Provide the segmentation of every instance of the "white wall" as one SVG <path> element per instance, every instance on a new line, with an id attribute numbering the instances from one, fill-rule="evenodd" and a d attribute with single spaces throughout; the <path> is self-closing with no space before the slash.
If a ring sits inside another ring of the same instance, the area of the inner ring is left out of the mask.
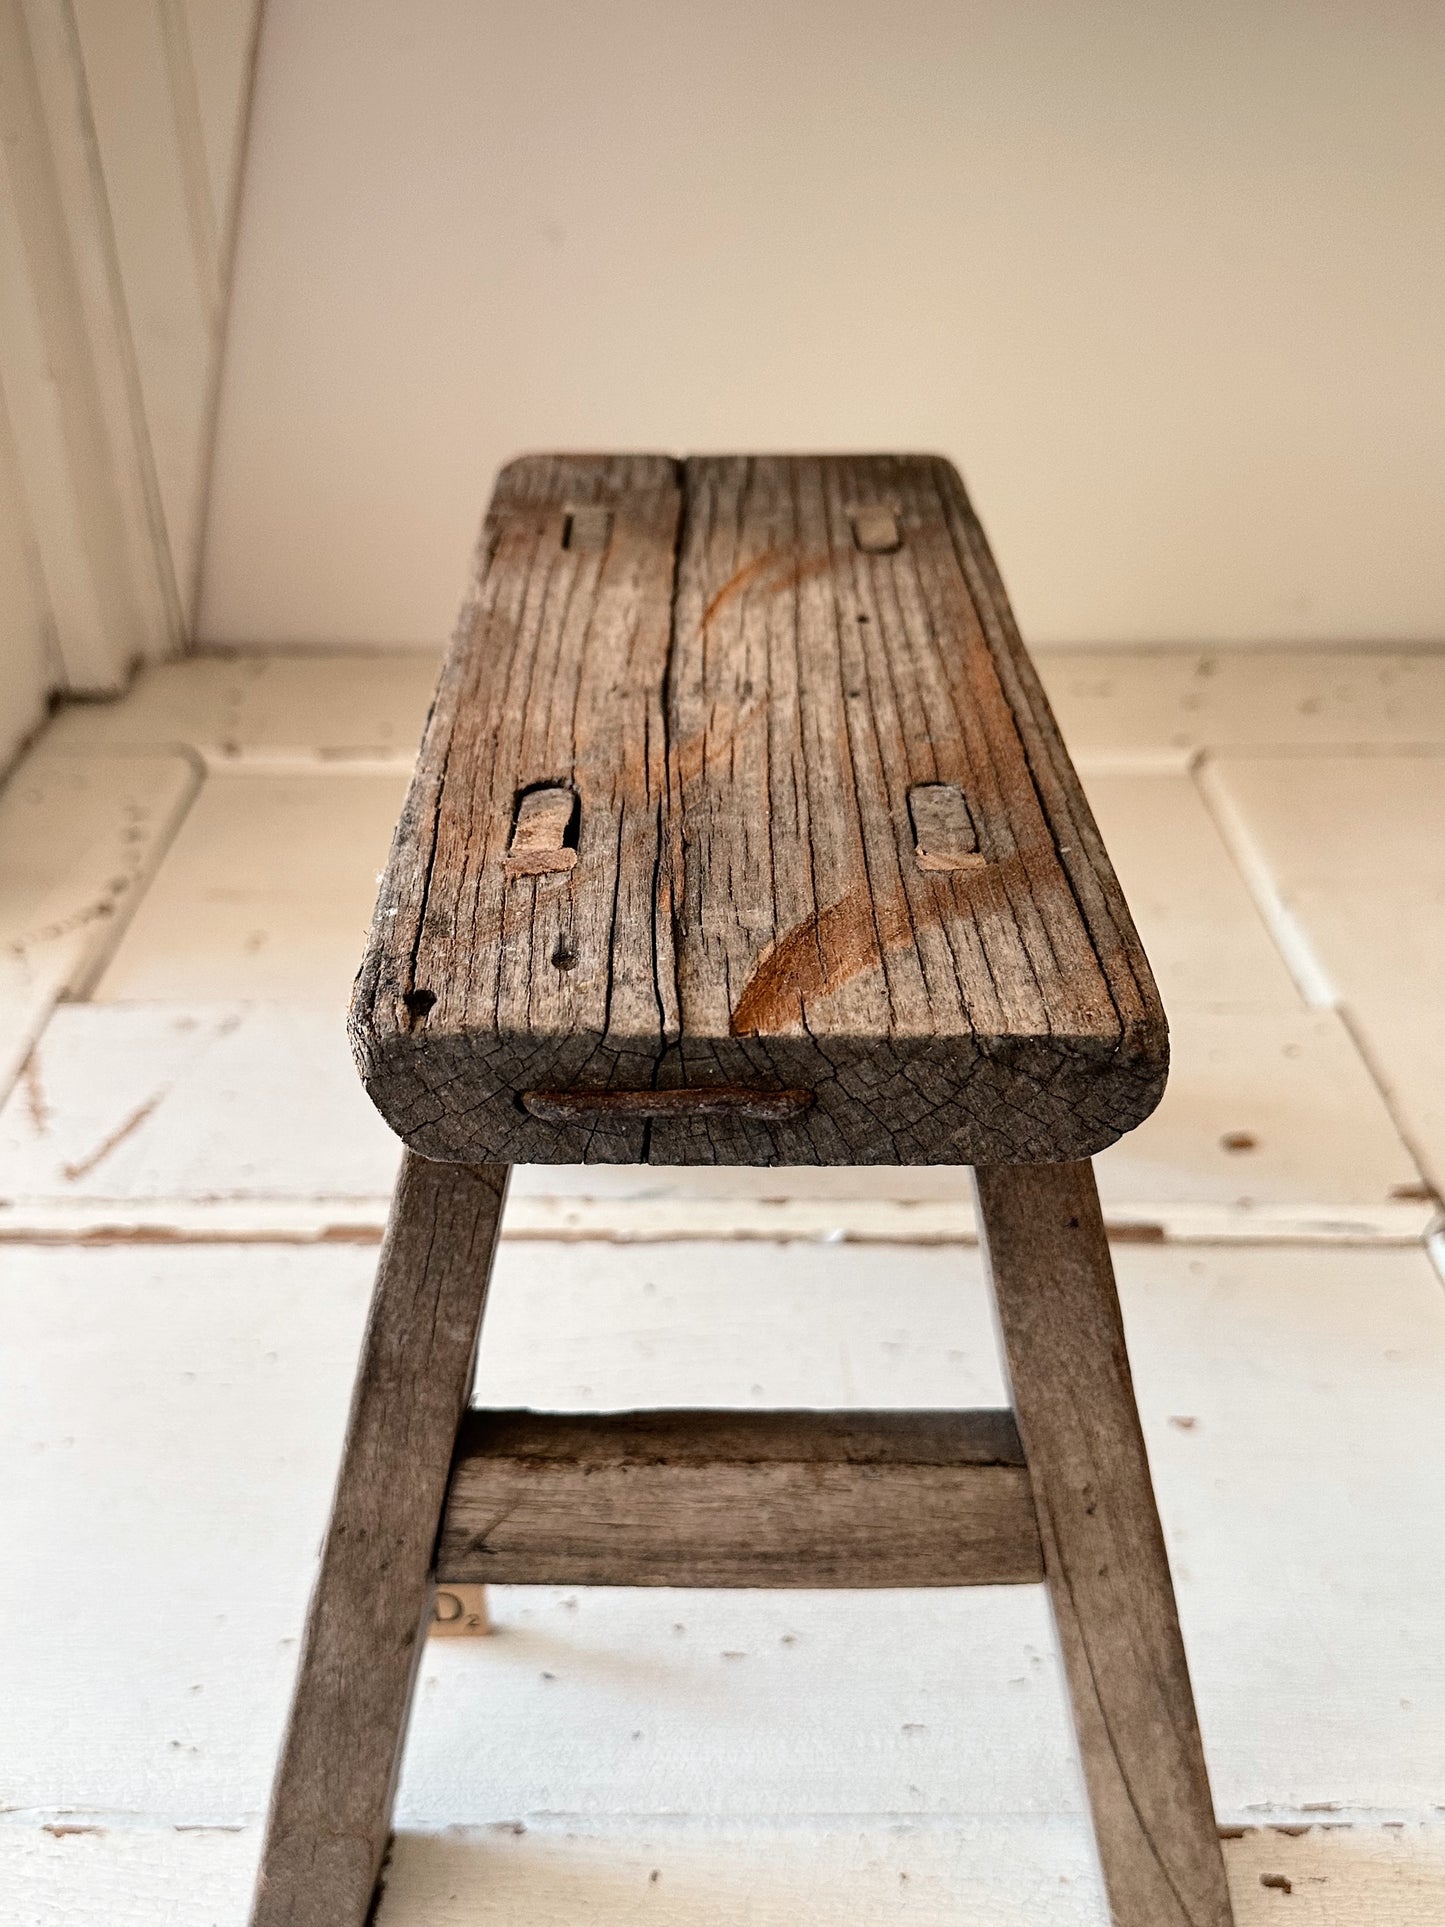
<path id="1" fill-rule="evenodd" d="M 0 383 L 0 779 L 16 753 L 44 720 L 50 690 L 58 685 L 62 675 L 50 614 L 41 581 L 28 504 L 22 487 L 14 438 Z"/>
<path id="2" fill-rule="evenodd" d="M 180 649 L 192 624 L 239 164 L 259 0 L 0 0 L 0 768 L 42 717 L 52 689 L 110 693 L 124 686 L 136 662 Z"/>
<path id="3" fill-rule="evenodd" d="M 1445 9 L 1435 0 L 1103 0 L 665 0 L 270 0 L 263 37 L 204 581 L 202 632 L 209 640 L 434 642 L 447 632 L 491 471 L 513 451 L 552 445 L 694 449 L 902 445 L 943 449 L 963 466 L 1035 640 L 1423 639 L 1445 637 L 1445 245 Z"/>

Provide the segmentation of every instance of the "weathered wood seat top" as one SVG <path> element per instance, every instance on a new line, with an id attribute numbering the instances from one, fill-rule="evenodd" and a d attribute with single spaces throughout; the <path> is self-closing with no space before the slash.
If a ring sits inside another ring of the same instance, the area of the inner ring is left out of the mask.
<path id="1" fill-rule="evenodd" d="M 475 586 L 447 660 L 385 876 L 352 1007 L 352 1038 L 367 1090 L 392 1127 L 423 1156 L 477 1162 L 1002 1163 L 1090 1156 L 1140 1121 L 1159 1100 L 1168 1063 L 1165 1020 L 1136 933 L 956 472 L 937 457 L 537 457 L 513 462 L 499 478 L 479 548 Z"/>

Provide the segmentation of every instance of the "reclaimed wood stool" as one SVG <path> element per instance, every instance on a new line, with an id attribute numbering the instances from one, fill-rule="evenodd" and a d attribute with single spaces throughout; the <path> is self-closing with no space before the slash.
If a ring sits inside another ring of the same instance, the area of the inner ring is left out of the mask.
<path id="1" fill-rule="evenodd" d="M 527 457 L 501 474 L 383 882 L 352 1009 L 352 1039 L 366 1089 L 407 1148 L 384 1247 L 263 1850 L 255 1927 L 362 1927 L 373 1904 L 413 1685 L 436 1582 L 785 1587 L 1049 1584 L 1108 1896 L 1117 1927 L 1226 1927 L 1232 1912 L 1090 1158 L 1152 1111 L 1167 1075 L 1166 1021 L 1129 914 L 956 472 L 937 458 Z M 789 1165 L 970 1164 L 1012 1389 L 1013 1411 L 543 1414 L 467 1410 L 509 1165 L 548 1162 Z"/>

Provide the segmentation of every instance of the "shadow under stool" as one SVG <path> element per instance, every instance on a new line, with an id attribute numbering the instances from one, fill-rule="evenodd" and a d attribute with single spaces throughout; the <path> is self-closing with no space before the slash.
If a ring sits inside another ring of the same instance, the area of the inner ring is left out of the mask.
<path id="1" fill-rule="evenodd" d="M 368 1093 L 407 1147 L 383 1251 L 262 1854 L 253 1927 L 363 1927 L 372 1906 L 419 1659 L 436 1583 L 829 1587 L 1048 1583 L 1108 1896 L 1117 1927 L 1226 1927 L 1233 1917 L 1090 1158 L 1154 1109 L 1167 1072 L 1167 1025 L 1133 924 L 957 473 L 938 457 L 524 457 L 500 474 L 385 875 L 352 1007 L 352 1042 Z M 543 1413 L 468 1410 L 484 1304 L 511 1164 L 971 1165 L 1012 1396 L 1011 1411 Z"/>

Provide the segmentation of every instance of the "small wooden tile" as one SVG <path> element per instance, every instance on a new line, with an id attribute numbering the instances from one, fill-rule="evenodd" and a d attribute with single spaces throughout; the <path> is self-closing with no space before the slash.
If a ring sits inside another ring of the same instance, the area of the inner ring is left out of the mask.
<path id="1" fill-rule="evenodd" d="M 490 1613 L 487 1585 L 451 1582 L 437 1588 L 428 1633 L 429 1638 L 472 1638 L 490 1636 L 496 1629 Z"/>

